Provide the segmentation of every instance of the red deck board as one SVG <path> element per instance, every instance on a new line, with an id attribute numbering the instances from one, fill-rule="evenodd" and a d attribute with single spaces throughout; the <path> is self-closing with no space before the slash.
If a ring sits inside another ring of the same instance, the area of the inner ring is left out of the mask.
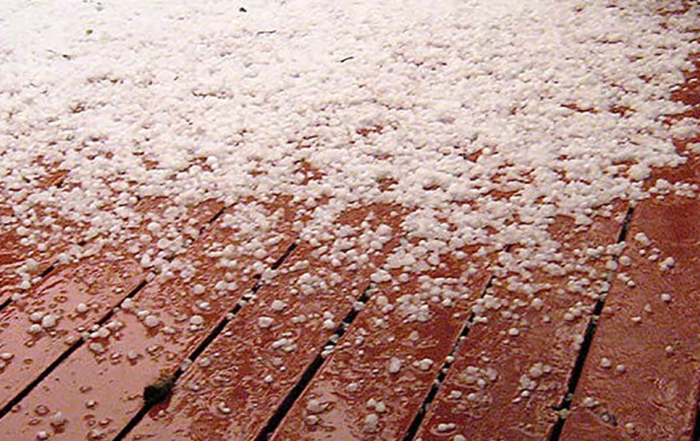
<path id="1" fill-rule="evenodd" d="M 16 229 L 21 225 L 16 221 L 10 224 L 1 223 L 0 234 L 0 306 L 8 301 L 14 293 L 22 292 L 17 285 L 22 281 L 17 271 L 24 265 L 26 260 L 30 258 L 35 262 L 28 272 L 36 277 L 45 272 L 54 262 L 57 255 L 64 251 L 73 243 L 78 242 L 73 240 L 78 232 L 76 231 L 61 238 L 53 234 L 52 228 L 46 225 L 31 229 L 30 235 L 35 235 L 42 247 L 23 243 L 24 236 L 20 235 Z M 45 174 L 27 177 L 34 191 L 41 190 L 50 190 L 61 185 L 66 175 L 65 170 L 57 170 L 45 164 Z M 13 194 L 12 190 L 2 189 L 0 203 L 0 216 L 13 216 L 20 200 L 26 202 L 32 193 L 19 197 Z M 28 217 L 34 216 L 38 219 L 43 219 L 48 214 L 53 214 L 40 204 L 31 204 L 32 211 L 24 215 Z M 58 225 L 64 227 L 72 225 L 69 221 L 60 218 Z"/>
<path id="2" fill-rule="evenodd" d="M 92 251 L 93 255 L 77 261 L 61 264 L 36 286 L 27 291 L 21 300 L 13 302 L 0 312 L 0 352 L 11 353 L 13 357 L 0 372 L 5 383 L 0 391 L 0 408 L 3 407 L 53 363 L 114 308 L 141 283 L 146 279 L 148 272 L 127 253 L 109 245 Z M 188 223 L 196 228 L 200 227 L 214 216 L 220 204 L 206 203 L 192 210 Z M 29 316 L 36 313 L 60 316 L 55 327 L 31 334 L 27 331 L 32 324 Z M 151 213 L 165 210 L 169 205 L 166 200 L 145 200 L 139 206 L 140 210 Z M 134 227 L 134 231 L 146 231 L 146 221 Z M 76 309 L 81 302 L 88 306 L 88 311 L 81 313 Z"/>
<path id="3" fill-rule="evenodd" d="M 79 242 L 79 233 L 75 231 L 60 238 L 53 233 L 51 227 L 45 226 L 37 230 L 33 229 L 31 233 L 36 235 L 43 248 L 39 248 L 35 245 L 30 245 L 23 242 L 24 237 L 17 233 L 16 228 L 3 231 L 0 235 L 0 305 L 9 300 L 14 293 L 23 292 L 18 286 L 22 280 L 18 271 L 31 259 L 31 262 L 27 268 L 27 273 L 34 277 L 38 277 L 52 266 L 59 254 L 68 250 L 70 246 Z M 63 220 L 57 223 L 63 227 L 71 226 L 71 223 Z M 44 214 L 43 209 L 37 208 L 36 212 Z"/>
<path id="4" fill-rule="evenodd" d="M 145 279 L 145 271 L 133 260 L 115 254 L 111 256 L 102 256 L 67 265 L 45 279 L 29 293 L 22 302 L 15 302 L 0 312 L 0 351 L 10 353 L 13 357 L 0 372 L 2 387 L 0 391 L 0 408 L 4 407 L 13 398 L 33 381 L 48 367 L 81 338 L 82 332 L 86 332 Z M 48 311 L 61 317 L 53 329 L 41 331 L 32 335 L 27 331 L 32 323 L 29 319 L 30 313 Z M 88 311 L 83 313 L 76 312 L 80 302 L 88 306 Z"/>
<path id="5" fill-rule="evenodd" d="M 44 430 L 50 432 L 54 440 L 74 440 L 89 437 L 113 437 L 123 428 L 142 406 L 142 392 L 145 386 L 164 373 L 172 373 L 210 332 L 219 320 L 230 311 L 246 292 L 255 284 L 256 274 L 250 267 L 257 259 L 252 254 L 264 244 L 268 250 L 266 267 L 277 260 L 294 240 L 296 234 L 290 230 L 294 218 L 290 207 L 274 205 L 246 211 L 237 206 L 224 214 L 195 245 L 189 256 L 196 261 L 198 271 L 186 283 L 180 278 L 159 277 L 132 298 L 136 308 L 131 312 L 119 309 L 110 320 L 122 323 L 123 327 L 109 337 L 89 341 L 62 363 L 48 376 L 0 422 L 0 432 L 16 439 L 23 439 L 27 433 Z M 262 220 L 257 231 L 238 231 L 223 226 L 231 220 L 227 215 L 254 216 L 264 214 L 271 221 L 270 228 L 265 230 Z M 212 256 L 211 252 L 221 252 L 227 244 L 234 245 L 230 258 L 238 263 L 233 269 L 217 266 L 218 258 Z M 209 308 L 195 310 L 192 303 L 193 287 L 200 283 L 207 293 L 201 299 L 209 302 Z M 227 272 L 232 274 L 229 281 L 235 280 L 237 284 L 232 294 L 215 295 L 215 285 L 224 279 Z M 145 310 L 150 311 L 159 319 L 158 327 L 149 329 L 134 313 Z M 50 425 L 50 416 L 61 411 L 68 421 L 58 429 Z M 188 318 L 194 314 L 200 315 L 203 319 L 201 328 L 192 332 Z M 49 410 L 37 416 L 36 408 L 43 406 Z M 101 346 L 91 346 L 94 342 Z"/>
<path id="6" fill-rule="evenodd" d="M 360 254 L 368 253 L 373 238 L 370 233 L 360 237 L 356 233 L 368 227 L 375 231 L 382 224 L 396 228 L 401 215 L 388 206 L 351 210 L 340 217 L 336 225 L 356 226 L 362 221 L 366 226 L 339 238 L 333 237 L 315 247 L 306 242 L 302 243 L 277 271 L 277 275 L 259 289 L 255 299 L 243 307 L 199 358 L 210 362 L 206 365 L 196 362 L 181 378 L 170 402 L 154 408 L 145 419 L 131 433 L 128 439 L 171 440 L 199 439 L 206 440 L 254 439 L 273 415 L 307 368 L 321 352 L 331 336 L 369 284 L 371 274 L 382 265 L 388 253 L 399 241 L 394 239 L 375 252 L 366 263 L 334 262 L 328 259 L 330 251 L 322 252 L 323 248 L 350 245 Z M 287 337 L 295 348 L 287 353 L 283 347 L 275 348 L 275 342 Z M 303 295 L 304 280 L 314 280 L 314 291 Z M 281 312 L 270 309 L 274 299 L 287 305 Z M 274 320 L 268 328 L 260 328 L 260 317 L 269 317 Z M 333 326 L 324 327 L 325 314 L 332 314 Z"/>
<path id="7" fill-rule="evenodd" d="M 393 287 L 390 282 L 380 283 L 365 308 L 359 314 L 332 354 L 285 417 L 272 439 L 277 440 L 391 440 L 402 439 L 444 363 L 469 316 L 469 308 L 480 296 L 489 278 L 483 259 L 456 259 L 446 256 L 445 267 L 427 273 L 417 274 Z M 410 306 L 397 303 L 400 297 L 408 294 L 417 295 L 427 292 L 422 277 L 454 279 L 441 288 L 454 290 L 455 300 L 451 308 L 435 303 L 430 305 L 430 317 L 428 321 L 410 320 Z M 480 268 L 473 276 L 466 276 L 466 270 L 472 264 Z M 386 301 L 397 309 L 388 315 L 384 310 Z M 401 361 L 396 373 L 390 367 L 393 358 Z M 380 404 L 378 409 L 367 404 L 372 399 Z M 368 417 L 377 421 L 366 421 Z M 422 361 L 426 364 L 417 366 Z"/>
<path id="8" fill-rule="evenodd" d="M 629 439 L 688 440 L 696 417 L 696 404 L 700 395 L 700 324 L 697 319 L 700 314 L 700 297 L 697 290 L 700 283 L 698 247 L 700 243 L 700 204 L 699 200 L 671 196 L 662 201 L 646 200 L 637 207 L 630 232 L 629 248 L 625 252 L 632 262 L 624 271 L 636 285 L 631 287 L 621 280 L 615 280 L 584 368 L 571 415 L 564 426 L 562 440 L 625 440 Z M 676 260 L 670 269 L 662 270 L 659 265 L 668 256 Z M 633 238 L 643 232 L 651 241 L 647 246 Z M 600 364 L 604 356 L 613 363 L 613 369 L 607 369 Z M 617 372 L 614 367 L 621 365 L 626 367 L 625 372 Z M 670 294 L 670 302 L 661 298 L 664 293 Z M 655 254 L 660 255 L 656 261 L 648 260 Z"/>
<path id="9" fill-rule="evenodd" d="M 488 294 L 502 302 L 503 306 L 486 310 L 483 314 L 488 323 L 475 323 L 455 356 L 455 360 L 415 438 L 425 441 L 460 435 L 473 440 L 503 441 L 522 440 L 547 440 L 557 418 L 554 410 L 562 401 L 567 392 L 568 384 L 579 350 L 574 338 L 583 336 L 596 299 L 588 296 L 606 277 L 605 262 L 613 257 L 609 255 L 591 261 L 573 250 L 614 244 L 622 226 L 625 211 L 619 206 L 611 218 L 598 218 L 590 230 L 577 231 L 570 220 L 559 218 L 551 228 L 553 238 L 561 244 L 562 263 L 577 263 L 597 269 L 597 275 L 575 271 L 565 275 L 552 275 L 540 269 L 533 270 L 531 283 L 549 286 L 536 294 L 508 290 L 503 276 L 496 278 Z M 590 279 L 592 283 L 583 293 L 573 293 L 566 289 L 570 281 L 582 277 Z M 573 320 L 566 321 L 563 316 L 578 304 L 582 306 L 581 315 Z M 524 374 L 537 385 L 520 382 Z M 532 303 L 535 297 L 543 299 L 541 308 Z M 517 329 L 517 335 L 510 335 L 510 329 Z M 529 372 L 535 366 L 534 375 Z"/>

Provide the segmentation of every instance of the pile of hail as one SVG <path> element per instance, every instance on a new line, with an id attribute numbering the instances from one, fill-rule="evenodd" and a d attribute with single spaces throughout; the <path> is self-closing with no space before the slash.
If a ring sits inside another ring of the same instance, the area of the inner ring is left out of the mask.
<path id="1" fill-rule="evenodd" d="M 558 245 L 548 230 L 555 217 L 564 215 L 585 229 L 598 216 L 610 215 L 612 203 L 646 198 L 652 168 L 682 165 L 687 159 L 676 151 L 672 140 L 695 135 L 692 120 L 667 121 L 686 107 L 670 98 L 675 85 L 683 83 L 691 54 L 700 51 L 696 33 L 700 8 L 679 1 L 631 2 L 612 0 L 447 0 L 441 1 L 211 0 L 194 2 L 114 0 L 71 2 L 69 14 L 65 2 L 5 0 L 0 6 L 0 223 L 3 233 L 20 235 L 28 260 L 17 266 L 18 296 L 37 282 L 35 255 L 64 240 L 76 244 L 58 255 L 59 262 L 79 259 L 91 246 L 121 246 L 154 272 L 166 271 L 188 242 L 182 238 L 196 235 L 188 218 L 196 206 L 213 199 L 250 215 L 228 217 L 239 229 L 254 232 L 262 220 L 252 212 L 275 197 L 294 205 L 301 220 L 295 224 L 302 240 L 343 235 L 335 219 L 349 207 L 394 203 L 406 212 L 397 234 L 406 239 L 387 257 L 390 266 L 421 272 L 472 245 L 482 254 L 496 252 L 513 268 L 554 263 Z M 168 209 L 144 215 L 138 204 L 149 199 L 170 201 Z M 520 244 L 520 254 L 507 256 L 509 245 Z M 348 252 L 341 260 L 363 258 Z M 145 231 L 132 228 L 145 221 Z"/>

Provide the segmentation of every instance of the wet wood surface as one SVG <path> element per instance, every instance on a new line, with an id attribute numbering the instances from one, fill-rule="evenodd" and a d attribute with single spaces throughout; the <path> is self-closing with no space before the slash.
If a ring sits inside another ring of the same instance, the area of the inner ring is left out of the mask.
<path id="1" fill-rule="evenodd" d="M 392 204 L 353 208 L 338 214 L 334 230 L 323 240 L 307 240 L 300 233 L 309 221 L 302 203 L 282 196 L 195 207 L 181 217 L 193 232 L 172 255 L 160 256 L 173 262 L 185 255 L 192 266 L 182 265 L 179 276 L 152 274 L 150 262 L 138 262 L 123 250 L 99 245 L 99 240 L 77 232 L 41 251 L 26 245 L 16 226 L 0 230 L 0 438 L 11 440 L 451 440 L 572 440 L 698 440 L 697 418 L 700 387 L 700 164 L 696 152 L 687 152 L 689 161 L 675 169 L 655 170 L 649 197 L 634 203 L 611 202 L 587 227 L 578 226 L 569 218 L 555 218 L 546 226 L 561 266 L 538 265 L 537 255 L 527 273 L 513 274 L 506 254 L 528 251 L 525 243 L 487 251 L 472 246 L 442 257 L 440 266 L 407 274 L 391 262 L 392 253 L 409 239 L 398 234 L 409 210 Z M 676 98 L 696 107 L 687 116 L 698 117 L 699 80 L 691 76 Z M 172 206 L 168 200 L 141 200 L 144 222 L 130 226 L 135 234 L 148 228 L 148 212 Z M 170 387 L 163 402 L 144 402 L 144 390 L 158 380 Z M 18 290 L 18 269 L 31 256 L 33 284 Z M 334 250 L 350 250 L 363 257 L 350 262 L 335 259 Z M 255 230 L 236 230 L 236 218 L 255 220 Z M 61 185 L 59 175 L 41 180 L 40 186 Z M 686 186 L 658 186 L 659 178 Z M 12 212 L 9 203 L 0 203 L 0 214 Z M 81 259 L 60 258 L 69 250 Z"/>

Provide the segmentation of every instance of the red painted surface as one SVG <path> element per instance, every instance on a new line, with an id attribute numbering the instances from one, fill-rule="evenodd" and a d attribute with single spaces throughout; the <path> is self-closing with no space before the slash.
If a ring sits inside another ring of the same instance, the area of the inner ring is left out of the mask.
<path id="1" fill-rule="evenodd" d="M 48 225 L 32 231 L 42 248 L 23 242 L 27 238 L 17 233 L 17 228 L 1 231 L 0 236 L 0 305 L 9 300 L 13 294 L 24 292 L 17 286 L 22 280 L 18 272 L 23 266 L 32 277 L 38 277 L 48 269 L 55 262 L 58 255 L 68 250 L 71 245 L 79 241 L 77 231 L 59 238 Z M 56 223 L 64 228 L 71 225 L 69 222 L 61 221 Z M 37 209 L 41 217 L 45 214 L 42 209 Z"/>
<path id="2" fill-rule="evenodd" d="M 558 415 L 553 410 L 563 399 L 579 349 L 575 339 L 583 336 L 595 299 L 589 286 L 580 293 L 567 292 L 571 278 L 588 278 L 594 285 L 605 279 L 608 256 L 594 259 L 582 258 L 573 250 L 614 243 L 625 209 L 617 206 L 613 219 L 597 219 L 592 231 L 577 230 L 561 218 L 552 227 L 566 257 L 597 271 L 585 274 L 574 267 L 567 276 L 554 276 L 534 268 L 528 282 L 548 284 L 538 296 L 546 300 L 541 308 L 532 306 L 535 295 L 509 289 L 508 272 L 488 265 L 491 257 L 450 261 L 430 277 L 454 277 L 458 282 L 448 285 L 458 296 L 451 307 L 434 302 L 427 322 L 411 320 L 411 309 L 398 298 L 426 293 L 417 276 L 395 286 L 382 282 L 335 348 L 323 348 L 336 328 L 323 325 L 328 319 L 337 327 L 369 285 L 370 274 L 382 266 L 399 237 L 370 253 L 366 265 L 333 264 L 319 246 L 303 243 L 275 273 L 266 272 L 259 290 L 240 303 L 256 283 L 257 270 L 271 266 L 298 236 L 293 222 L 307 217 L 287 200 L 258 209 L 226 211 L 230 215 L 256 219 L 254 232 L 226 228 L 226 215 L 186 253 L 196 261 L 193 276 L 185 281 L 164 276 L 153 281 L 134 297 L 134 310 L 117 310 L 109 321 L 109 334 L 88 339 L 0 422 L 1 439 L 35 439 L 37 431 L 47 430 L 52 440 L 111 439 L 143 408 L 142 389 L 161 375 L 171 374 L 239 303 L 244 305 L 179 380 L 172 399 L 155 407 L 129 435 L 128 440 L 210 440 L 255 439 L 277 410 L 289 411 L 272 437 L 276 440 L 402 440 L 483 292 L 492 269 L 497 277 L 487 293 L 504 305 L 483 313 L 489 324 L 475 324 L 459 347 L 448 373 L 418 432 L 416 439 L 518 440 L 547 440 Z M 699 259 L 700 233 L 700 204 L 695 197 L 670 196 L 641 202 L 634 216 L 626 255 L 632 260 L 619 268 L 603 314 L 561 440 L 689 440 L 700 391 Z M 62 265 L 27 293 L 25 301 L 12 303 L 0 313 L 0 354 L 10 353 L 0 371 L 0 408 L 67 351 L 66 340 L 81 334 L 115 308 L 146 274 L 139 264 L 105 247 L 81 262 Z M 36 255 L 36 275 L 53 264 L 56 255 L 82 238 L 78 233 L 40 253 L 21 244 L 15 232 L 0 231 L 0 305 L 10 297 L 17 267 Z M 284 409 L 284 400 L 323 350 L 330 355 L 291 409 Z M 52 330 L 29 337 L 30 312 L 55 311 L 63 315 Z M 693 156 L 685 167 L 656 173 L 656 177 L 700 183 L 700 162 Z M 696 107 L 683 116 L 698 117 L 698 78 L 678 93 L 678 98 Z M 369 223 L 397 225 L 400 216 L 383 207 Z M 316 278 L 315 290 L 306 296 L 294 291 L 304 277 Z M 364 209 L 351 212 L 338 222 L 355 226 L 367 216 Z M 215 203 L 192 217 L 199 227 L 219 209 Z M 158 319 L 155 328 L 146 327 L 139 310 Z M 68 418 L 64 425 L 50 425 L 56 411 Z M 631 239 L 641 231 L 651 239 L 647 246 Z M 219 266 L 221 253 L 230 253 L 230 268 Z M 663 271 L 658 262 L 670 256 L 676 261 Z M 191 327 L 193 315 L 201 316 L 202 326 Z M 272 317 L 271 326 L 260 327 L 261 317 Z M 281 300 L 287 307 L 274 311 L 272 301 Z M 79 302 L 89 306 L 86 313 L 75 312 Z M 478 271 L 465 278 L 470 261 Z M 566 317 L 580 303 L 580 316 Z M 216 284 L 235 282 L 229 289 L 218 289 Z M 198 295 L 208 306 L 192 306 Z M 266 251 L 261 261 L 253 255 L 263 247 Z M 387 305 L 406 311 L 386 313 Z M 364 253 L 369 242 L 354 245 Z M 204 286 L 204 293 L 194 293 L 196 284 Z"/>
<path id="3" fill-rule="evenodd" d="M 164 276 L 151 283 L 132 299 L 136 306 L 132 311 L 118 310 L 104 327 L 110 329 L 109 335 L 91 337 L 53 372 L 0 422 L 0 433 L 11 434 L 19 440 L 25 434 L 45 430 L 53 434 L 52 439 L 76 440 L 116 433 L 141 405 L 141 392 L 146 384 L 159 376 L 161 369 L 173 371 L 186 356 L 207 334 L 215 324 L 236 302 L 237 298 L 221 296 L 213 300 L 214 284 L 224 279 L 225 269 L 196 274 L 188 284 Z M 245 244 L 254 235 L 261 239 L 259 232 L 240 232 L 224 227 L 214 229 L 191 251 L 200 257 L 200 264 L 206 267 L 214 267 L 213 258 L 207 255 L 223 244 L 232 243 Z M 190 313 L 192 286 L 198 283 L 205 285 L 211 308 L 197 313 L 205 319 L 203 329 L 187 330 L 188 322 L 181 319 L 182 314 Z M 255 283 L 254 274 L 245 270 L 254 258 L 245 255 L 246 250 L 242 247 L 236 252 L 244 254 L 235 278 L 240 284 L 236 292 L 245 292 Z M 291 242 L 287 228 L 268 230 L 268 240 L 281 235 L 280 240 L 269 246 L 271 253 L 268 260 L 274 261 Z M 144 310 L 152 311 L 160 323 L 154 328 L 149 328 L 135 314 Z M 100 293 L 101 307 L 124 297 L 114 296 L 109 289 Z M 50 426 L 50 417 L 60 411 L 69 421 L 61 427 Z M 265 213 L 269 219 L 275 218 L 269 210 Z M 215 211 L 206 209 L 210 219 Z M 172 333 L 165 329 L 168 325 L 174 329 Z M 41 362 L 48 363 L 49 358 L 40 358 Z M 228 220 L 224 215 L 218 225 Z M 92 401 L 103 404 L 98 408 Z M 66 319 L 66 328 L 72 323 Z M 117 306 L 118 301 L 109 307 Z"/>
<path id="4" fill-rule="evenodd" d="M 127 253 L 109 245 L 92 250 L 89 244 L 84 250 L 89 256 L 77 261 L 61 264 L 36 286 L 27 291 L 21 299 L 13 302 L 0 312 L 0 352 L 14 355 L 0 371 L 4 386 L 0 389 L 0 409 L 6 405 L 72 346 L 78 343 L 81 337 L 91 333 L 91 328 L 115 308 L 141 283 L 145 281 L 148 272 Z M 187 222 L 198 229 L 211 219 L 218 210 L 220 204 L 207 203 L 193 210 Z M 33 333 L 29 331 L 31 325 L 41 325 L 41 317 L 32 322 L 32 314 L 52 315 L 57 317 L 56 326 Z M 139 209 L 146 213 L 162 212 L 170 206 L 165 200 L 147 200 L 139 205 Z M 145 232 L 147 221 L 133 227 L 134 232 Z"/>
<path id="5" fill-rule="evenodd" d="M 700 203 L 697 199 L 672 196 L 662 201 L 648 200 L 638 205 L 630 233 L 629 246 L 625 253 L 631 260 L 630 266 L 622 269 L 635 284 L 632 288 L 623 280 L 615 280 L 591 348 L 576 395 L 573 410 L 564 427 L 562 440 L 688 440 L 692 431 L 699 396 L 700 374 L 700 322 L 696 319 L 700 314 L 700 254 Z M 670 269 L 662 270 L 659 263 L 671 256 L 676 262 Z M 643 232 L 651 242 L 646 246 L 633 238 Z M 604 357 L 612 361 L 614 367 L 605 369 L 600 363 Z M 624 373 L 614 369 L 621 365 L 625 366 Z M 662 298 L 662 294 L 669 294 L 670 298 Z"/>
<path id="6" fill-rule="evenodd" d="M 601 291 L 607 275 L 606 262 L 612 259 L 612 255 L 603 253 L 597 258 L 586 257 L 585 249 L 615 244 L 626 211 L 619 204 L 610 218 L 597 218 L 590 230 L 577 230 L 570 220 L 558 219 L 551 229 L 553 237 L 560 245 L 561 266 L 570 265 L 571 270 L 566 275 L 555 275 L 540 268 L 533 268 L 529 283 L 543 288 L 535 294 L 508 288 L 508 278 L 514 274 L 506 272 L 496 278 L 488 292 L 493 298 L 480 316 L 487 318 L 487 323 L 475 322 L 457 353 L 453 364 L 415 439 L 442 440 L 459 435 L 471 440 L 498 441 L 531 440 L 547 440 L 557 418 L 554 409 L 559 406 L 567 392 L 568 384 L 580 347 L 575 339 L 583 337 L 596 300 L 595 293 Z M 591 282 L 580 292 L 574 292 L 568 288 L 583 277 Z M 573 317 L 565 316 L 573 307 L 579 311 Z M 535 298 L 544 300 L 540 307 Z"/>
<path id="7" fill-rule="evenodd" d="M 672 184 L 696 185 L 694 193 L 672 194 L 675 190 L 657 192 L 658 196 L 641 202 L 635 212 L 628 238 L 628 247 L 625 254 L 630 260 L 629 266 L 622 269 L 634 285 L 619 279 L 615 280 L 598 327 L 581 379 L 571 413 L 564 426 L 561 440 L 689 440 L 692 434 L 700 391 L 700 326 L 697 319 L 700 302 L 700 254 L 700 203 L 697 193 L 700 182 L 700 155 L 687 149 L 689 142 L 700 142 L 700 137 L 676 141 L 677 149 L 688 157 L 687 163 L 680 167 L 654 171 L 652 182 L 663 179 Z M 686 82 L 673 93 L 674 99 L 689 106 L 689 110 L 671 119 L 700 118 L 700 57 L 695 57 L 694 71 L 687 73 Z M 599 362 L 605 357 L 617 366 L 624 366 L 624 372 L 604 368 Z M 675 259 L 672 266 L 662 270 L 659 264 L 669 257 Z M 634 239 L 641 232 L 649 241 Z"/>
<path id="8" fill-rule="evenodd" d="M 194 364 L 178 381 L 176 390 L 170 402 L 156 408 L 130 433 L 129 440 L 207 440 L 254 439 L 277 410 L 308 367 L 323 350 L 325 345 L 369 284 L 371 274 L 383 265 L 385 258 L 398 242 L 396 237 L 372 253 L 370 247 L 375 239 L 372 234 L 357 235 L 368 228 L 375 232 L 382 224 L 397 229 L 400 213 L 392 211 L 392 207 L 366 207 L 343 214 L 337 224 L 349 226 L 342 238 L 331 237 L 315 246 L 305 242 L 299 246 L 265 285 L 256 294 L 256 298 L 242 308 Z M 347 246 L 370 257 L 366 263 L 334 262 L 329 257 L 332 249 Z M 274 300 L 284 302 L 283 310 L 273 310 Z M 273 319 L 268 328 L 260 325 L 260 319 Z"/>
<path id="9" fill-rule="evenodd" d="M 2 383 L 0 390 L 0 409 L 7 404 L 65 352 L 79 341 L 83 333 L 89 332 L 90 328 L 116 306 L 145 279 L 145 272 L 134 260 L 113 254 L 66 265 L 45 279 L 19 302 L 13 302 L 0 313 L 0 351 L 14 355 L 0 372 Z M 30 333 L 31 314 L 59 315 L 56 327 L 43 329 L 36 334 Z M 87 312 L 78 312 L 81 303 L 87 306 Z"/>
<path id="10" fill-rule="evenodd" d="M 426 274 L 413 274 L 409 280 L 393 287 L 390 282 L 380 283 L 367 305 L 360 313 L 331 355 L 286 416 L 273 436 L 272 440 L 391 440 L 402 439 L 444 363 L 469 316 L 469 307 L 480 297 L 489 277 L 483 260 L 457 259 L 446 256 L 445 267 Z M 410 306 L 410 302 L 400 303 L 398 298 L 408 295 L 426 296 L 427 286 L 423 285 L 420 276 L 450 279 L 441 286 L 441 291 L 451 290 L 455 296 L 452 306 L 445 306 L 437 302 L 430 306 L 429 320 L 423 321 L 414 319 L 416 312 Z M 469 277 L 467 270 L 471 264 L 477 271 Z M 400 360 L 395 365 L 391 370 L 392 359 Z M 387 314 L 389 304 L 396 310 Z"/>

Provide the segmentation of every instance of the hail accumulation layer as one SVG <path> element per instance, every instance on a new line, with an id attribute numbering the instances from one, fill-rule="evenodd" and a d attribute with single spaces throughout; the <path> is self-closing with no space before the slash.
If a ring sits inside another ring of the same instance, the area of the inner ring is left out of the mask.
<path id="1" fill-rule="evenodd" d="M 660 10 L 673 10 L 679 2 L 567 1 L 314 1 L 140 1 L 24 2 L 13 0 L 0 5 L 0 134 L 2 203 L 12 209 L 2 217 L 3 229 L 17 229 L 27 244 L 39 247 L 48 235 L 32 234 L 48 221 L 53 238 L 66 234 L 59 221 L 66 218 L 89 236 L 120 242 L 129 238 L 125 226 L 138 220 L 136 201 L 165 195 L 178 206 L 153 220 L 148 228 L 154 237 L 162 236 L 189 207 L 213 197 L 230 204 L 250 196 L 260 199 L 288 193 L 310 216 L 303 237 L 309 239 L 331 229 L 337 215 L 354 204 L 397 203 L 408 209 L 400 234 L 408 238 L 389 261 L 389 266 L 423 269 L 436 265 L 444 255 L 478 243 L 487 251 L 519 243 L 544 251 L 533 255 L 547 264 L 554 248 L 546 229 L 556 215 L 565 215 L 586 226 L 614 200 L 643 198 L 642 182 L 654 167 L 683 163 L 672 143 L 673 132 L 663 119 L 684 109 L 669 99 L 672 85 L 682 83 L 689 53 L 699 50 L 689 31 L 698 15 L 697 6 L 681 14 L 660 15 Z M 39 187 L 40 177 L 57 170 L 67 173 L 61 186 Z M 256 215 L 235 217 L 242 229 L 255 229 Z M 158 257 L 134 248 L 145 267 Z M 310 183 L 299 172 L 304 169 L 319 172 Z M 181 246 L 174 240 L 159 244 L 162 248 Z M 688 132 L 688 124 L 679 124 L 681 135 Z M 35 215 L 38 205 L 49 215 Z M 188 235 L 183 226 L 175 234 Z"/>

